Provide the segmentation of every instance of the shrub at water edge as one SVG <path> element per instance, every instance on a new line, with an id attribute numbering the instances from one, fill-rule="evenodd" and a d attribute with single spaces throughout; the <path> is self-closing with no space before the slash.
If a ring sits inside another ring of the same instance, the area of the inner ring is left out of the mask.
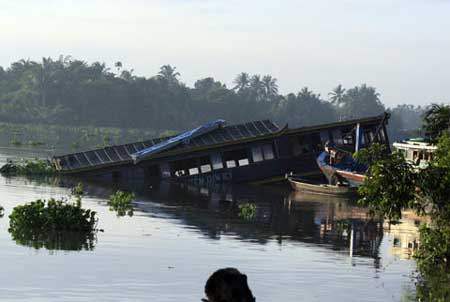
<path id="1" fill-rule="evenodd" d="M 15 161 L 9 161 L 0 168 L 0 173 L 4 176 L 24 176 L 39 175 L 43 176 L 56 174 L 56 172 L 53 166 L 50 162 L 46 160 L 36 159 L 31 160 L 29 159 L 23 159 Z"/>

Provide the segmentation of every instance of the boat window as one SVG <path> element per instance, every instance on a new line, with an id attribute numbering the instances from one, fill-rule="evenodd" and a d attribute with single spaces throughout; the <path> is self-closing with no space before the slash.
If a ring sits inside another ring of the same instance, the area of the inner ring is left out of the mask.
<path id="1" fill-rule="evenodd" d="M 160 171 L 157 165 L 153 165 L 145 168 L 146 174 L 147 176 L 152 177 L 159 177 L 160 175 Z"/>
<path id="2" fill-rule="evenodd" d="M 171 162 L 169 163 L 171 175 L 177 177 L 179 177 L 184 176 L 189 174 L 189 169 L 193 168 L 198 166 L 198 162 L 197 159 L 193 158 L 188 158 L 190 159 L 185 159 Z"/>
<path id="3" fill-rule="evenodd" d="M 274 158 L 274 156 L 273 149 L 271 144 L 267 144 L 262 146 L 264 158 L 265 160 L 269 160 Z"/>
<path id="4" fill-rule="evenodd" d="M 198 161 L 200 168 L 201 173 L 206 173 L 211 171 L 212 170 L 211 165 L 210 156 L 203 156 L 198 159 Z"/>
<path id="5" fill-rule="evenodd" d="M 328 130 L 325 130 L 320 132 L 320 137 L 322 144 L 323 144 L 330 140 L 330 139 L 329 135 Z"/>
<path id="6" fill-rule="evenodd" d="M 195 175 L 199 174 L 199 169 L 197 167 L 189 169 L 189 175 Z"/>
<path id="7" fill-rule="evenodd" d="M 237 166 L 237 164 L 242 165 L 248 165 L 249 162 L 248 157 L 247 150 L 245 149 L 237 149 L 239 150 L 235 150 L 224 152 L 224 157 L 226 164 L 227 168 L 232 168 Z"/>
<path id="8" fill-rule="evenodd" d="M 252 156 L 253 162 L 256 162 L 263 161 L 263 156 L 262 152 L 261 147 L 257 146 L 252 148 Z"/>
<path id="9" fill-rule="evenodd" d="M 185 170 L 176 170 L 174 173 L 175 176 L 178 177 L 183 176 L 187 174 Z"/>
<path id="10" fill-rule="evenodd" d="M 345 142 L 343 141 L 341 129 L 335 129 L 332 131 L 333 141 L 333 142 L 337 144 L 341 144 L 341 145 Z"/>
<path id="11" fill-rule="evenodd" d="M 351 145 L 355 144 L 353 142 L 353 136 L 350 134 L 346 136 L 343 139 L 343 144 L 346 145 Z"/>
<path id="12" fill-rule="evenodd" d="M 386 142 L 386 136 L 384 130 L 385 129 L 381 129 L 381 131 L 379 133 L 381 142 Z"/>
<path id="13" fill-rule="evenodd" d="M 211 172 L 212 168 L 211 170 L 211 165 L 207 164 L 208 165 L 204 165 L 200 166 L 201 173 L 206 173 Z"/>
<path id="14" fill-rule="evenodd" d="M 240 159 L 238 162 L 239 166 L 245 166 L 249 164 L 249 160 L 246 158 L 244 159 Z"/>
<path id="15" fill-rule="evenodd" d="M 170 171 L 169 164 L 165 163 L 164 163 L 160 165 L 161 176 L 164 178 L 167 178 L 171 176 Z"/>
<path id="16" fill-rule="evenodd" d="M 212 168 L 215 170 L 222 169 L 223 167 L 222 158 L 220 154 L 212 154 L 210 158 L 212 164 Z"/>
<path id="17" fill-rule="evenodd" d="M 226 164 L 227 168 L 232 168 L 236 167 L 236 162 L 233 160 L 230 160 L 226 161 Z"/>
<path id="18" fill-rule="evenodd" d="M 374 142 L 374 134 L 371 130 L 369 133 L 370 142 Z"/>
<path id="19" fill-rule="evenodd" d="M 300 136 L 294 136 L 289 138 L 291 152 L 293 156 L 296 156 L 304 153 L 308 153 L 312 151 L 313 148 L 310 136 L 306 137 L 302 135 L 298 135 Z"/>

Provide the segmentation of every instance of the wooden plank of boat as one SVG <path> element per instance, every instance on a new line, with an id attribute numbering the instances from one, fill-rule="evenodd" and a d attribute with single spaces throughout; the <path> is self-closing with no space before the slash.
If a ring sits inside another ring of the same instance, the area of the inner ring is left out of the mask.
<path id="1" fill-rule="evenodd" d="M 343 196 L 353 195 L 357 194 L 357 188 L 353 187 L 345 186 L 341 186 L 325 184 L 315 184 L 307 182 L 303 180 L 297 179 L 294 177 L 288 177 L 288 180 L 291 186 L 294 190 L 318 194 L 330 195 Z"/>

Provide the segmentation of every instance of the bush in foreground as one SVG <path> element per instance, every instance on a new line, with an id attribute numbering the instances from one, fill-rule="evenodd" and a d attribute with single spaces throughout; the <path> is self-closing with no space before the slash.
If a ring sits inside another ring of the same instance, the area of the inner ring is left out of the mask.
<path id="1" fill-rule="evenodd" d="M 95 231 L 97 223 L 96 212 L 81 207 L 81 193 L 79 192 L 80 186 L 78 186 L 74 193 L 76 201 L 73 203 L 64 198 L 57 200 L 53 198 L 46 200 L 38 200 L 22 205 L 16 206 L 9 218 L 9 231 L 16 242 L 20 244 L 31 246 L 37 249 L 43 247 L 50 249 L 76 250 L 85 249 L 92 249 L 94 244 Z"/>

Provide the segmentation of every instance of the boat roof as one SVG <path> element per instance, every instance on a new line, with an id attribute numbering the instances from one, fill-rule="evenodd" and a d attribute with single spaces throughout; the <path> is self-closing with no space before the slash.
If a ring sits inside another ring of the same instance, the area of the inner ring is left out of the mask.
<path id="1" fill-rule="evenodd" d="M 433 151 L 437 149 L 437 146 L 431 144 L 430 142 L 423 138 L 412 138 L 414 139 L 409 139 L 398 142 L 394 142 L 392 145 L 398 149 L 419 150 L 426 150 Z"/>
<path id="2" fill-rule="evenodd" d="M 220 127 L 212 131 L 188 140 L 156 155 L 154 157 L 162 157 L 174 153 L 180 153 L 190 151 L 195 151 L 201 148 L 239 143 L 251 140 L 265 138 L 282 130 L 278 125 L 271 121 L 267 120 L 261 120 L 240 124 Z M 96 168 L 127 162 L 132 162 L 132 155 L 138 152 L 156 146 L 176 136 L 155 138 L 144 141 L 120 145 L 110 146 L 104 148 L 52 157 L 57 169 L 62 171 L 81 170 Z"/>
<path id="3" fill-rule="evenodd" d="M 356 119 L 352 119 L 348 120 L 316 125 L 309 126 L 296 128 L 291 128 L 287 130 L 287 134 L 295 134 L 304 132 L 308 132 L 319 131 L 323 129 L 333 128 L 334 127 L 353 126 L 358 123 L 364 124 L 365 125 L 370 124 L 379 125 L 383 121 L 387 122 L 389 115 L 388 113 L 384 113 L 376 116 L 367 117 Z"/>

